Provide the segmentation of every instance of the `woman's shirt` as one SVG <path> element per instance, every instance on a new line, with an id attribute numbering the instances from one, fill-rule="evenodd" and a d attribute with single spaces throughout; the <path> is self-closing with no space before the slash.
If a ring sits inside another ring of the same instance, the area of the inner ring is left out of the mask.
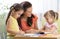
<path id="1" fill-rule="evenodd" d="M 8 27 L 12 30 L 18 32 L 19 30 L 19 28 L 17 20 L 11 16 L 10 16 L 9 20 L 8 18 L 9 23 L 7 22 L 9 24 Z"/>
<path id="2" fill-rule="evenodd" d="M 21 24 L 22 26 L 21 27 L 23 31 L 30 30 L 30 29 L 34 29 L 36 27 L 35 24 L 35 23 L 37 20 L 38 19 L 37 16 L 34 15 L 34 18 L 32 18 L 33 23 L 32 23 L 31 27 L 29 26 L 25 20 L 21 20 Z"/>

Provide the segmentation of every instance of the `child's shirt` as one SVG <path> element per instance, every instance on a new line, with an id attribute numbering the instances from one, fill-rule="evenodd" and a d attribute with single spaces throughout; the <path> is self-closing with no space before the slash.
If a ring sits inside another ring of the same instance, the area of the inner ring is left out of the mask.
<path id="1" fill-rule="evenodd" d="M 8 23 L 10 24 L 6 26 L 9 26 L 10 30 L 11 28 L 13 32 L 14 31 L 19 32 L 20 31 L 19 28 L 18 24 L 16 19 L 11 16 L 9 16 L 11 17 L 7 20 L 12 23 Z M 15 34 L 7 33 L 9 35 L 13 35 Z"/>
<path id="2" fill-rule="evenodd" d="M 50 31 L 54 26 L 55 30 L 51 33 L 56 33 L 57 31 L 57 24 L 55 23 L 51 24 L 50 25 L 47 21 L 44 26 L 45 30 L 48 31 Z"/>

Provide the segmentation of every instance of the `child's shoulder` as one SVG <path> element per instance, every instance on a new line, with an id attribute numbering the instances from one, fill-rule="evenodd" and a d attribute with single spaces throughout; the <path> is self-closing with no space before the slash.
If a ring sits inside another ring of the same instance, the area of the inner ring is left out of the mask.
<path id="1" fill-rule="evenodd" d="M 58 26 L 57 25 L 56 21 L 55 23 L 53 23 L 54 26 Z"/>
<path id="2" fill-rule="evenodd" d="M 48 22 L 45 22 L 44 25 L 48 25 Z"/>

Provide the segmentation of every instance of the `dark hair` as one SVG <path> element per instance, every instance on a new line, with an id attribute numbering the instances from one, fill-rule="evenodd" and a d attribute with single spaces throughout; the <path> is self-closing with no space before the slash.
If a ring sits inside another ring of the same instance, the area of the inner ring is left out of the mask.
<path id="1" fill-rule="evenodd" d="M 56 18 L 57 21 L 58 17 L 58 13 L 53 11 L 54 10 L 51 10 L 47 11 L 44 15 L 45 19 L 47 14 L 48 16 L 48 13 L 55 18 Z"/>
<path id="2" fill-rule="evenodd" d="M 27 9 L 27 8 L 32 7 L 32 4 L 30 2 L 26 1 L 25 1 L 20 4 L 23 6 L 25 12 Z"/>
<path id="3" fill-rule="evenodd" d="M 32 5 L 30 2 L 24 1 L 26 2 L 22 2 L 21 4 L 24 9 L 24 12 L 25 12 L 28 8 L 33 6 Z M 32 14 L 30 15 L 32 16 L 27 18 L 27 22 L 28 26 L 31 26 L 33 22 L 32 23 L 32 18 L 35 16 Z M 22 16 L 17 19 L 18 23 L 18 24 L 21 28 L 22 25 L 21 24 L 21 19 L 24 15 L 24 13 L 22 15 L 20 15 Z"/>
<path id="4" fill-rule="evenodd" d="M 21 4 L 16 3 L 10 7 L 10 11 L 9 11 L 6 21 L 6 25 L 7 23 L 7 22 L 11 14 L 12 10 L 18 11 L 24 8 L 20 5 Z"/>

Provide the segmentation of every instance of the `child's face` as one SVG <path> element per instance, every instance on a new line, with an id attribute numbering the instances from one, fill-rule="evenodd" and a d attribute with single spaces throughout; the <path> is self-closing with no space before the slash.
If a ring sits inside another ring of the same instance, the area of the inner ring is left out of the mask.
<path id="1" fill-rule="evenodd" d="M 21 13 L 22 15 L 24 11 L 23 10 L 19 10 L 19 11 L 14 12 L 15 17 L 17 18 L 21 16 Z"/>
<path id="2" fill-rule="evenodd" d="M 48 16 L 46 19 L 49 24 L 52 24 L 54 21 L 54 17 L 52 17 Z"/>

